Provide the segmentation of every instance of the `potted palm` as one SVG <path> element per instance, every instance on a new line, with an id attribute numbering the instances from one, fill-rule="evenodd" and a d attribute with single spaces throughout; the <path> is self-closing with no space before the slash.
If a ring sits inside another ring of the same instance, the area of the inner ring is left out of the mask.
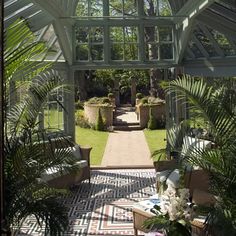
<path id="1" fill-rule="evenodd" d="M 235 78 L 226 79 L 219 81 L 214 81 L 201 78 L 194 78 L 185 75 L 171 82 L 167 92 L 170 93 L 175 93 L 179 101 L 187 99 L 190 108 L 197 112 L 202 121 L 202 128 L 210 131 L 211 135 L 208 136 L 213 144 L 212 148 L 203 148 L 195 146 L 191 146 L 186 150 L 184 144 L 179 148 L 175 150 L 182 155 L 184 160 L 191 164 L 199 167 L 203 170 L 207 171 L 210 176 L 210 190 L 217 198 L 216 204 L 212 206 L 207 221 L 208 225 L 211 225 L 214 230 L 215 235 L 236 235 L 236 202 L 235 198 L 236 194 L 236 179 L 235 181 L 236 169 L 234 163 L 236 163 L 236 117 L 235 110 L 236 98 L 235 85 L 236 81 Z M 176 137 L 179 137 L 178 133 L 184 133 L 182 128 L 179 125 Z M 173 145 L 171 146 L 175 149 Z"/>
<path id="2" fill-rule="evenodd" d="M 72 162 L 73 155 L 69 150 L 56 155 L 56 149 L 65 138 L 61 137 L 54 137 L 54 146 L 50 146 L 51 140 L 48 131 L 44 129 L 39 129 L 38 122 L 38 116 L 47 98 L 47 95 L 52 94 L 62 87 L 61 79 L 57 72 L 46 70 L 51 64 L 34 61 L 35 59 L 43 55 L 47 49 L 44 43 L 40 42 L 36 42 L 34 34 L 30 30 L 24 20 L 18 20 L 6 30 L 5 38 L 6 46 L 4 53 L 5 67 L 4 81 L 6 86 L 6 92 L 5 96 L 6 104 L 11 94 L 8 84 L 14 80 L 17 82 L 19 77 L 24 77 L 27 87 L 23 98 L 12 107 L 5 106 L 5 129 L 4 146 L 5 164 L 4 168 L 5 178 L 5 193 L 6 191 L 5 206 L 6 220 L 5 229 L 12 232 L 21 226 L 22 222 L 30 215 L 34 215 L 41 226 L 44 226 L 45 235 L 62 235 L 68 224 L 67 209 L 60 202 L 61 197 L 68 192 L 65 190 L 60 190 L 49 187 L 47 184 L 41 181 L 41 174 L 47 169 L 56 165 L 59 167 Z M 23 83 L 18 83 L 19 86 Z"/>

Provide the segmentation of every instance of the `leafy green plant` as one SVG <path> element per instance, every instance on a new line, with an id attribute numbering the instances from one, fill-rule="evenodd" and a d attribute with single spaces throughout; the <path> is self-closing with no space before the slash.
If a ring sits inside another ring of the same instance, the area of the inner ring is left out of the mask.
<path id="1" fill-rule="evenodd" d="M 87 104 L 91 104 L 104 105 L 104 106 L 106 105 L 110 106 L 108 105 L 111 105 L 111 102 L 109 98 L 107 97 L 92 97 L 94 98 L 90 98 L 87 102 Z"/>
<path id="2" fill-rule="evenodd" d="M 76 125 L 77 125 L 83 128 L 91 128 L 91 124 L 90 126 L 88 119 L 84 116 L 84 110 L 78 110 L 75 115 L 75 121 Z"/>
<path id="3" fill-rule="evenodd" d="M 110 104 L 111 101 L 110 100 L 108 97 L 105 97 L 101 99 L 102 104 Z"/>
<path id="4" fill-rule="evenodd" d="M 149 98 L 145 97 L 141 99 L 141 104 L 148 104 L 148 99 Z"/>
<path id="5" fill-rule="evenodd" d="M 96 121 L 95 129 L 99 131 L 104 131 L 105 129 L 105 127 L 104 122 L 102 117 L 100 107 L 98 110 L 97 120 Z"/>
<path id="6" fill-rule="evenodd" d="M 184 160 L 185 160 L 208 171 L 211 177 L 211 192 L 217 196 L 217 203 L 212 210 L 208 219 L 208 223 L 213 226 L 218 235 L 236 235 L 236 202 L 235 198 L 236 194 L 236 166 L 232 163 L 236 163 L 236 116 L 235 112 L 236 94 L 234 87 L 236 82 L 235 78 L 227 79 L 215 83 L 202 78 L 193 78 L 189 76 L 184 76 L 171 82 L 167 92 L 176 94 L 178 101 L 183 101 L 187 98 L 190 109 L 198 111 L 198 115 L 202 117 L 206 122 L 202 124 L 202 128 L 207 130 L 210 129 L 213 148 L 209 149 L 198 148 L 194 146 L 189 148 L 184 154 Z M 183 121 L 180 126 L 177 125 L 173 134 L 169 133 L 170 144 L 172 148 L 181 154 L 184 149 L 183 140 L 184 135 L 188 134 L 188 125 L 183 125 Z M 218 222 L 223 222 L 228 227 L 221 227 L 222 224 Z"/>
<path id="7" fill-rule="evenodd" d="M 184 188 L 180 188 L 176 190 L 169 186 L 168 185 L 167 191 L 166 189 L 162 195 L 163 198 L 160 205 L 155 205 L 150 211 L 156 215 L 144 221 L 144 226 L 152 231 L 159 231 L 163 232 L 167 236 L 191 236 L 191 226 L 190 222 L 193 218 L 194 213 L 193 209 L 193 205 L 189 205 L 188 202 L 189 194 L 189 190 Z"/>
<path id="8" fill-rule="evenodd" d="M 141 93 L 137 93 L 136 96 L 137 99 L 142 99 L 143 98 L 143 94 Z"/>
<path id="9" fill-rule="evenodd" d="M 84 102 L 83 102 L 79 100 L 75 103 L 75 109 L 78 110 L 83 110 L 84 108 Z"/>
<path id="10" fill-rule="evenodd" d="M 114 98 L 114 94 L 112 93 L 108 93 L 107 97 L 110 99 L 113 99 Z"/>
<path id="11" fill-rule="evenodd" d="M 47 96 L 56 94 L 58 89 L 63 88 L 62 81 L 59 75 L 55 71 L 49 70 L 45 70 L 50 67 L 51 63 L 36 61 L 43 56 L 47 49 L 44 43 L 38 42 L 24 20 L 19 20 L 6 29 L 5 38 L 4 64 L 5 68 L 4 81 L 6 85 L 6 91 L 5 100 L 7 101 L 5 127 L 6 134 L 4 138 L 4 146 L 5 164 L 4 168 L 5 178 L 5 190 L 7 198 L 5 200 L 6 223 L 5 228 L 11 230 L 16 227 L 20 227 L 25 218 L 30 215 L 34 215 L 40 225 L 45 227 L 45 235 L 62 235 L 68 224 L 67 208 L 61 204 L 61 197 L 65 195 L 68 191 L 55 189 L 50 187 L 43 181 L 41 177 L 45 170 L 56 166 L 60 168 L 65 165 L 69 165 L 73 163 L 73 156 L 70 150 L 63 152 L 57 152 L 58 148 L 65 142 L 72 145 L 69 139 L 60 135 L 54 136 L 52 141 L 51 134 L 46 129 L 39 129 L 39 125 L 38 116 L 47 100 Z M 11 82 L 18 81 L 18 89 L 23 85 L 26 92 L 21 100 L 13 106 L 8 106 L 12 91 L 9 88 Z"/>

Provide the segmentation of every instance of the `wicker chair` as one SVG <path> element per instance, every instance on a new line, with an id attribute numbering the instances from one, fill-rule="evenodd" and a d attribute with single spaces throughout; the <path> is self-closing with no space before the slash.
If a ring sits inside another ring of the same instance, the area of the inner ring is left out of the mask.
<path id="1" fill-rule="evenodd" d="M 45 172 L 42 176 L 43 181 L 47 182 L 47 183 L 50 187 L 61 188 L 70 188 L 77 184 L 81 183 L 81 181 L 85 180 L 89 180 L 89 184 L 90 182 L 90 176 L 91 178 L 90 171 L 90 153 L 92 148 L 90 147 L 81 147 L 77 145 L 76 146 L 80 149 L 76 151 L 80 153 L 79 154 L 78 161 L 75 162 L 76 167 L 79 167 L 78 170 L 72 170 L 71 172 L 60 170 L 57 168 L 53 168 L 45 171 Z"/>

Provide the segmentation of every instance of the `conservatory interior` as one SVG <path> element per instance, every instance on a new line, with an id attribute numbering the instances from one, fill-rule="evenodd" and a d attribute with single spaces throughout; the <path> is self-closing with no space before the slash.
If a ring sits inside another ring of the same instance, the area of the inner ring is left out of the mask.
<path id="1" fill-rule="evenodd" d="M 106 235 L 236 235 L 236 163 L 235 159 L 236 149 L 235 81 L 236 73 L 236 0 L 23 0 L 3 0 L 4 50 L 4 100 L 1 105 L 4 120 L 1 167 L 1 235 Z M 148 69 L 161 71 L 165 86 L 167 144 L 166 149 L 154 154 L 159 157 L 166 156 L 164 161 L 156 161 L 152 169 L 91 169 L 89 162 L 91 147 L 81 147 L 75 143 L 75 92 L 74 85 L 79 81 L 78 71 L 94 71 L 99 69 L 130 70 Z M 191 125 L 196 116 L 201 122 L 201 129 L 205 131 L 199 136 L 192 133 Z M 50 109 L 56 110 L 55 120 L 49 122 Z"/>

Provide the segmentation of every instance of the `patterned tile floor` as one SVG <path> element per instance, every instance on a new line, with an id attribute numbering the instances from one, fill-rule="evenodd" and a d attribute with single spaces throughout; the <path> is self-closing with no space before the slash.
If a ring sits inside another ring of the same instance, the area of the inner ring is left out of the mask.
<path id="1" fill-rule="evenodd" d="M 83 236 L 114 235 L 134 235 L 133 229 L 132 208 L 133 204 L 144 199 L 149 197 L 155 193 L 155 173 L 153 169 L 127 169 L 125 170 L 96 170 L 92 171 L 92 175 L 91 184 L 85 182 L 75 187 L 71 196 L 64 199 L 64 203 L 69 209 L 69 221 L 70 223 L 68 231 L 62 234 L 66 236 L 79 235 Z M 41 236 L 42 233 L 36 222 L 36 220 L 32 218 L 28 218 L 21 229 L 21 233 L 17 235 L 37 236 Z"/>

